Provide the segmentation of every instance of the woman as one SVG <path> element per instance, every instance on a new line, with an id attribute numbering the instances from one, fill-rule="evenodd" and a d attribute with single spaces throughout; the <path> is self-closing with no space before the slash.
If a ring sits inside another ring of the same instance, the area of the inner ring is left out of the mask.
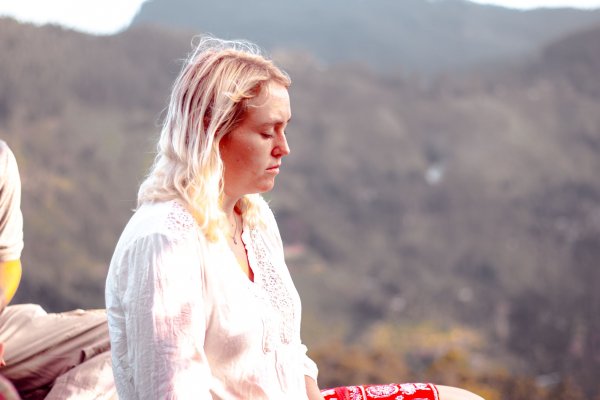
<path id="1" fill-rule="evenodd" d="M 317 366 L 306 356 L 306 348 L 300 340 L 300 301 L 285 264 L 281 239 L 273 214 L 259 194 L 272 189 L 283 158 L 291 152 L 284 133 L 291 116 L 288 90 L 290 78 L 249 44 L 204 38 L 188 59 L 174 85 L 159 142 L 156 160 L 138 195 L 139 207 L 122 234 L 112 259 L 107 279 L 106 296 L 115 380 L 120 399 L 324 399 L 317 385 Z M 351 389 L 323 393 L 327 396 L 352 396 Z M 431 397 L 437 399 L 437 389 L 432 385 L 424 385 Z"/>

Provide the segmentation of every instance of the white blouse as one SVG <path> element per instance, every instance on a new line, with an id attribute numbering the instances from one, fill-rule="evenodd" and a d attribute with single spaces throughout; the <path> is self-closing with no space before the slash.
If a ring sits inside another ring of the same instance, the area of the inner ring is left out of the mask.
<path id="1" fill-rule="evenodd" d="M 304 375 L 317 378 L 317 366 L 306 356 L 306 348 L 300 341 L 301 301 L 285 264 L 282 243 L 274 217 L 266 202 L 262 202 L 261 211 L 265 226 L 253 228 L 244 225 L 242 237 L 254 275 L 254 283 L 245 275 L 225 240 L 209 243 L 187 209 L 176 201 L 143 205 L 132 217 L 119 240 L 111 262 L 106 283 L 106 299 L 114 375 L 119 397 L 124 400 L 135 399 L 307 399 Z"/>

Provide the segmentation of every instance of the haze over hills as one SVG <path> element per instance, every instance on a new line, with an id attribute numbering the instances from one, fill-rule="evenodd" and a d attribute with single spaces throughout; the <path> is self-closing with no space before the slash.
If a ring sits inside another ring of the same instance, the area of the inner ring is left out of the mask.
<path id="1" fill-rule="evenodd" d="M 145 2 L 132 23 L 133 26 L 146 23 L 190 29 L 226 38 L 244 38 L 255 42 L 267 49 L 305 50 L 321 61 L 330 63 L 358 61 L 385 70 L 417 71 L 424 74 L 437 73 L 501 61 L 506 62 L 524 56 L 534 57 L 537 50 L 543 45 L 584 27 L 600 23 L 600 11 L 587 11 L 571 9 L 550 9 L 523 11 L 481 5 L 462 0 L 427 1 L 423 0 L 330 0 L 325 2 L 320 0 L 264 0 L 251 2 L 235 0 L 152 0 Z"/>
<path id="2" fill-rule="evenodd" d="M 288 262 L 303 299 L 305 340 L 323 348 L 323 380 L 329 384 L 380 379 L 388 369 L 401 376 L 463 384 L 465 375 L 441 376 L 425 368 L 438 358 L 465 373 L 491 380 L 480 360 L 504 360 L 509 356 L 519 360 L 493 367 L 504 371 L 572 377 L 592 394 L 600 368 L 597 342 L 600 233 L 600 93 L 598 89 L 600 28 L 591 28 L 571 34 L 533 52 L 540 55 L 517 66 L 424 80 L 396 70 L 380 75 L 374 70 L 351 64 L 324 66 L 305 52 L 279 51 L 276 56 L 293 78 L 291 94 L 294 117 L 288 131 L 292 153 L 286 160 L 275 190 L 269 197 L 286 243 Z M 23 258 L 25 273 L 17 301 L 41 303 L 51 310 L 103 306 L 104 277 L 115 243 L 134 206 L 137 187 L 151 160 L 161 112 L 181 59 L 189 49 L 191 33 L 162 28 L 137 26 L 114 37 L 92 37 L 54 27 L 39 28 L 0 18 L 0 136 L 15 150 L 23 177 L 26 246 Z M 375 353 L 358 353 L 353 363 L 334 363 L 331 341 L 342 339 Z M 373 359 L 384 360 L 386 355 L 409 364 L 385 368 L 378 364 L 349 379 L 345 368 L 360 371 Z M 503 391 L 495 379 L 496 391 L 513 400 L 531 399 L 532 387 L 524 396 L 508 391 L 522 386 L 509 384 Z M 434 336 L 440 343 L 432 350 L 411 340 Z M 455 355 L 469 351 L 465 361 Z"/>

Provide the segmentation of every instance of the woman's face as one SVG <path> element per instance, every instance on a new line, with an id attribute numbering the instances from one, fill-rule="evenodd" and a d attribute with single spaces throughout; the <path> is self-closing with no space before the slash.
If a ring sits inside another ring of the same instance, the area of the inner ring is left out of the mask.
<path id="1" fill-rule="evenodd" d="M 287 89 L 279 84 L 272 82 L 263 88 L 258 96 L 249 100 L 245 119 L 233 130 L 221 139 L 219 146 L 224 167 L 224 191 L 226 196 L 233 198 L 239 198 L 247 194 L 267 192 L 273 188 L 275 179 L 281 165 L 282 158 L 291 152 L 285 135 L 285 129 L 291 117 L 290 99 Z"/>

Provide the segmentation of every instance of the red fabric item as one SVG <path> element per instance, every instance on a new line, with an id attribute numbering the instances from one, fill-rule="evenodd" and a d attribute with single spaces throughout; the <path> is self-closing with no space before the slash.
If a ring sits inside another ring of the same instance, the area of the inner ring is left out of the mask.
<path id="1" fill-rule="evenodd" d="M 364 385 L 358 386 L 349 386 L 323 390 L 322 393 L 326 400 L 369 400 L 373 399 L 386 400 L 440 400 L 437 389 L 434 384 L 414 383 L 405 383 L 401 384 Z"/>

